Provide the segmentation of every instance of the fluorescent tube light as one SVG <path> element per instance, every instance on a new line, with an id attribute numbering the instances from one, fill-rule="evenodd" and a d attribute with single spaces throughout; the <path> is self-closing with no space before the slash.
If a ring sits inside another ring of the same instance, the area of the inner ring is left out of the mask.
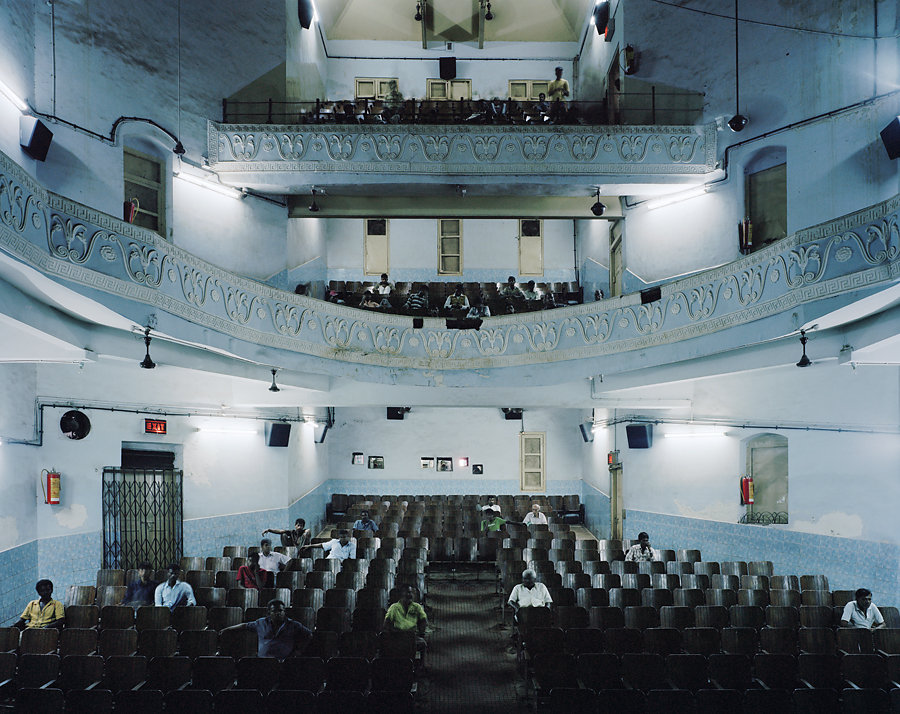
<path id="1" fill-rule="evenodd" d="M 232 187 L 224 185 L 220 183 L 204 179 L 195 175 L 184 172 L 175 173 L 175 176 L 187 182 L 236 199 L 243 199 L 246 195 L 241 191 Z"/>
<path id="2" fill-rule="evenodd" d="M 22 99 L 9 87 L 0 80 L 0 94 L 3 94 L 20 112 L 24 113 L 30 111 L 30 108 L 26 102 Z"/>

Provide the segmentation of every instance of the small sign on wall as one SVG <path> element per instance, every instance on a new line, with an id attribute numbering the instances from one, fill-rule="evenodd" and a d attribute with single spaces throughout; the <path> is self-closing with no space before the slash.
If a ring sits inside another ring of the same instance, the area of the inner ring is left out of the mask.
<path id="1" fill-rule="evenodd" d="M 369 456 L 368 461 L 368 469 L 384 469 L 384 456 Z"/>
<path id="2" fill-rule="evenodd" d="M 453 471 L 453 461 L 452 457 L 441 457 L 437 459 L 437 471 L 442 472 L 449 472 Z"/>
<path id="3" fill-rule="evenodd" d="M 167 433 L 167 424 L 166 420 L 158 419 L 150 419 L 144 418 L 145 426 L 145 433 L 151 434 L 166 435 Z"/>
<path id="4" fill-rule="evenodd" d="M 364 465 L 364 454 L 361 452 L 352 452 L 352 459 L 351 463 L 354 465 Z"/>
<path id="5" fill-rule="evenodd" d="M 420 469 L 435 469 L 435 457 L 420 457 Z"/>

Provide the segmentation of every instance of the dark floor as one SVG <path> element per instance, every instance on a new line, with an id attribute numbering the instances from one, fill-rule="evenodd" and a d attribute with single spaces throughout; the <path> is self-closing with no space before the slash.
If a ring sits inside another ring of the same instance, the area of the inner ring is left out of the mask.
<path id="1" fill-rule="evenodd" d="M 510 628 L 501 628 L 500 600 L 493 582 L 489 583 L 483 578 L 477 582 L 473 576 L 464 576 L 471 579 L 430 580 L 427 603 L 432 610 L 430 621 L 434 631 L 429 635 L 430 649 L 427 658 L 427 671 L 421 679 L 417 708 L 423 711 L 447 713 L 456 712 L 492 712 L 497 714 L 525 711 L 523 679 L 517 672 L 515 655 L 508 652 Z"/>

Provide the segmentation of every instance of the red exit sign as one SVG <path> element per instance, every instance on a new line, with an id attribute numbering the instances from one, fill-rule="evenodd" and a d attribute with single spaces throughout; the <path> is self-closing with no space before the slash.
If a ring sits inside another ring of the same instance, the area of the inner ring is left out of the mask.
<path id="1" fill-rule="evenodd" d="M 167 431 L 167 424 L 166 420 L 149 419 L 145 419 L 145 433 L 166 435 Z"/>

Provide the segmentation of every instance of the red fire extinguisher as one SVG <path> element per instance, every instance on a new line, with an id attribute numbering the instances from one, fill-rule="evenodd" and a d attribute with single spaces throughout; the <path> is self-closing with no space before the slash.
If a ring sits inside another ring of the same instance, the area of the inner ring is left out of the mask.
<path id="1" fill-rule="evenodd" d="M 139 208 L 139 203 L 138 198 L 134 197 L 129 200 L 125 201 L 123 208 L 124 213 L 123 217 L 126 222 L 133 223 Z"/>
<path id="2" fill-rule="evenodd" d="M 42 471 L 42 489 L 46 504 L 53 505 L 59 505 L 60 501 L 60 487 L 61 477 L 59 472 L 45 470 Z"/>
<path id="3" fill-rule="evenodd" d="M 740 479 L 741 502 L 742 505 L 749 505 L 754 503 L 754 494 L 753 481 L 752 477 L 744 477 Z"/>

